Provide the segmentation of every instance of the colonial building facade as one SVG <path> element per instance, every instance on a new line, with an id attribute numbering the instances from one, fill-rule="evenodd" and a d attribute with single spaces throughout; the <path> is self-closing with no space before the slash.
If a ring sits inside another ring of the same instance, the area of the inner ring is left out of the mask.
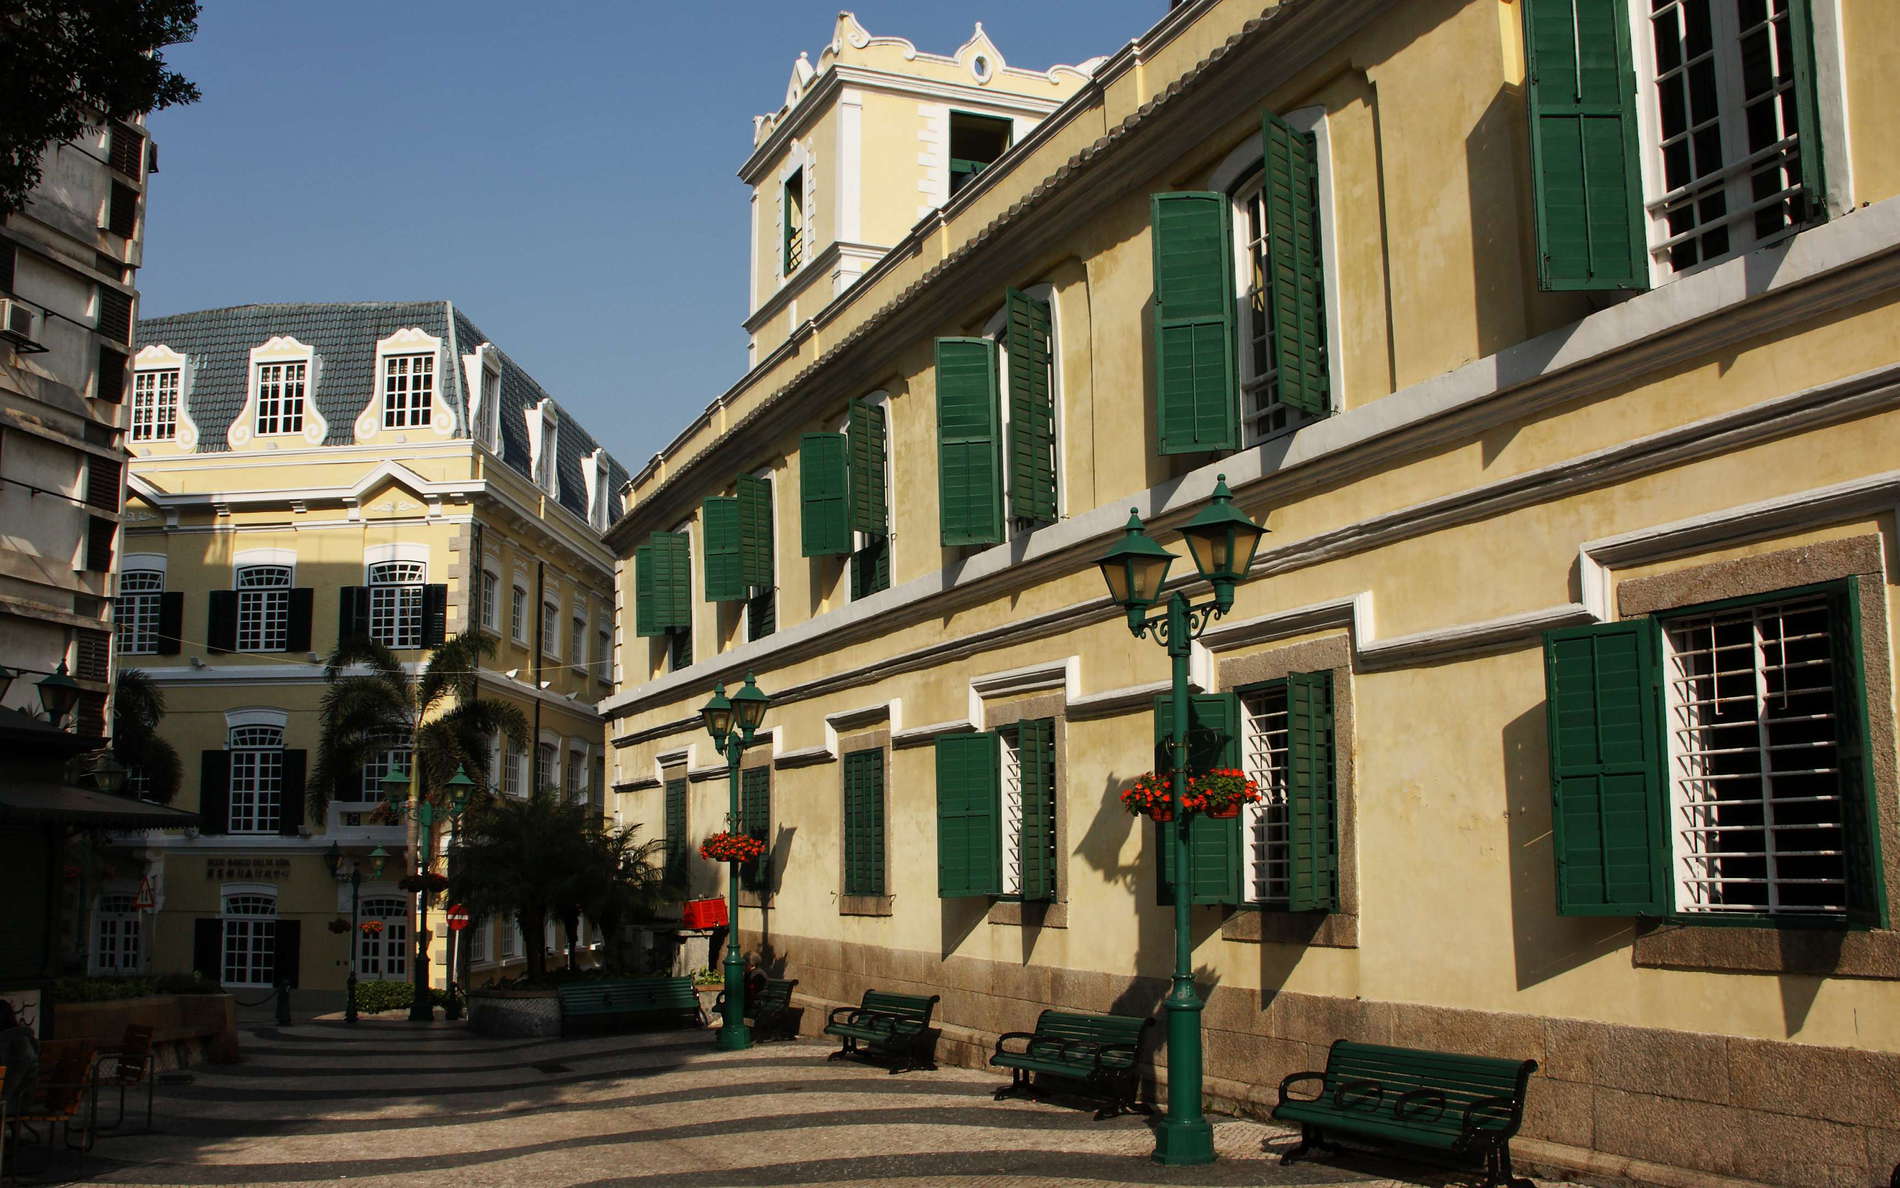
<path id="1" fill-rule="evenodd" d="M 429 302 L 242 306 L 145 320 L 132 374 L 129 524 L 119 588 L 117 650 L 121 663 L 144 669 L 167 697 L 164 733 L 186 759 L 180 805 L 199 811 L 195 835 L 149 834 L 137 839 L 127 874 L 151 879 L 157 907 L 131 959 L 157 970 L 196 968 L 241 992 L 287 978 L 304 990 L 340 990 L 353 956 L 359 978 L 408 980 L 414 901 L 396 882 L 413 864 L 404 827 L 372 819 L 381 776 L 409 760 L 399 744 L 329 790 L 321 813 L 307 786 L 317 746 L 325 660 L 343 636 L 367 634 L 417 670 L 445 636 L 480 630 L 496 647 L 480 673 L 480 695 L 513 701 L 533 725 L 528 747 L 497 745 L 485 773 L 494 789 L 519 796 L 538 784 L 602 805 L 604 728 L 593 704 L 611 689 L 613 641 L 611 557 L 600 540 L 625 470 L 451 302 Z M 463 931 L 470 973 L 478 982 L 523 959 L 524 943 L 561 945 L 489 920 Z M 348 867 L 363 863 L 359 914 L 384 925 L 378 934 L 332 935 L 324 926 L 351 913 Z M 127 960 L 101 939 L 93 964 L 103 971 Z M 369 871 L 368 853 L 379 844 L 391 855 L 380 876 Z M 446 962 L 445 932 L 437 914 L 435 961 Z M 101 908 L 118 905 L 127 887 L 107 886 Z"/>
<path id="2" fill-rule="evenodd" d="M 1891 636 L 1900 424 L 1900 132 L 1887 116 L 1900 9 L 1842 0 L 1188 0 L 1103 62 L 957 186 L 926 165 L 939 104 L 1018 90 L 995 47 L 892 57 L 953 96 L 853 103 L 858 57 L 884 45 L 847 18 L 758 138 L 747 180 L 795 176 L 795 128 L 830 126 L 870 182 L 816 201 L 911 226 L 859 274 L 801 302 L 789 334 L 754 329 L 754 366 L 642 470 L 608 539 L 620 557 L 623 652 L 608 727 L 620 813 L 660 830 L 706 893 L 720 884 L 691 848 L 726 823 L 726 773 L 696 715 L 715 687 L 753 677 L 774 702 L 743 768 L 741 821 L 772 844 L 740 920 L 743 941 L 822 1008 L 875 988 L 942 995 L 940 1057 L 974 1063 L 1049 1005 L 1145 1014 L 1164 993 L 1172 929 L 1154 824 L 1125 814 L 1116 794 L 1152 766 L 1166 657 L 1131 633 L 1094 567 L 1135 510 L 1165 545 L 1225 477 L 1239 509 L 1271 530 L 1231 611 L 1197 640 L 1192 661 L 1200 761 L 1243 767 L 1267 794 L 1236 821 L 1197 823 L 1191 893 L 1212 1100 L 1255 1110 L 1342 1037 L 1539 1060 L 1521 1152 L 1554 1165 L 1657 1179 L 1665 1165 L 1782 1184 L 1882 1182 L 1900 1150 L 1892 1085 L 1900 1082 L 1900 839 Z M 762 255 L 791 223 L 754 215 Z"/>

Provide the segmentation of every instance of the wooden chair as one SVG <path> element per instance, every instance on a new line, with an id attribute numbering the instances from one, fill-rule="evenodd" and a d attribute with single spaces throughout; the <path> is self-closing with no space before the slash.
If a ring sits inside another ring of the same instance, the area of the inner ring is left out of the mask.
<path id="1" fill-rule="evenodd" d="M 154 1029 L 148 1026 L 132 1024 L 127 1026 L 118 1046 L 99 1052 L 92 1075 L 95 1086 L 117 1087 L 119 1091 L 119 1109 L 114 1121 L 110 1125 L 95 1121 L 95 1129 L 110 1130 L 123 1125 L 126 1119 L 126 1097 L 129 1089 L 143 1084 L 147 1091 L 146 1131 L 152 1129 L 156 1072 L 153 1048 Z"/>
<path id="2" fill-rule="evenodd" d="M 96 1088 L 92 1075 L 96 1044 L 88 1040 L 47 1040 L 40 1045 L 41 1073 L 32 1103 L 22 1108 L 9 1122 L 13 1130 L 23 1127 L 39 1141 L 35 1126 L 40 1123 L 47 1127 L 46 1141 L 50 1146 L 55 1132 L 62 1132 L 68 1149 L 90 1150 L 95 1140 Z M 84 1136 L 83 1144 L 73 1142 L 73 1127 L 83 1110 L 84 1118 L 78 1127 Z"/>

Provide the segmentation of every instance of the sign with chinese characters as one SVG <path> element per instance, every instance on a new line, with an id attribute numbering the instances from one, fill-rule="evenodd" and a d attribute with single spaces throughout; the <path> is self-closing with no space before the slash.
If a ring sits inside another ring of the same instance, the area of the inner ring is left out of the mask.
<path id="1" fill-rule="evenodd" d="M 292 861 L 287 857 L 237 856 L 233 857 L 211 857 L 206 859 L 206 876 L 209 881 L 281 881 L 289 877 Z"/>

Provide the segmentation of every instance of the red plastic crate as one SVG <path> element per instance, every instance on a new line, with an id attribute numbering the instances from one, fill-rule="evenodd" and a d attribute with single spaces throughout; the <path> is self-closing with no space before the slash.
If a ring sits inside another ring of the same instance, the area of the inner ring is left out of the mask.
<path id="1" fill-rule="evenodd" d="M 683 926 L 689 929 L 709 929 L 725 925 L 728 921 L 726 900 L 719 898 L 688 901 L 685 902 L 683 908 Z"/>

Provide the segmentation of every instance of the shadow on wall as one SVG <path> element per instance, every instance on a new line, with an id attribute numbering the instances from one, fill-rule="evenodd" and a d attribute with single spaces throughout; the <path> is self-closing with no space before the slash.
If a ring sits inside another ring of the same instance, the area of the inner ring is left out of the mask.
<path id="1" fill-rule="evenodd" d="M 1633 944 L 1635 932 L 1631 919 L 1617 917 L 1563 917 L 1556 914 L 1555 859 L 1552 832 L 1552 802 L 1545 709 L 1541 704 L 1508 722 L 1501 735 L 1509 839 L 1512 933 L 1517 987 L 1523 990 Z"/>

